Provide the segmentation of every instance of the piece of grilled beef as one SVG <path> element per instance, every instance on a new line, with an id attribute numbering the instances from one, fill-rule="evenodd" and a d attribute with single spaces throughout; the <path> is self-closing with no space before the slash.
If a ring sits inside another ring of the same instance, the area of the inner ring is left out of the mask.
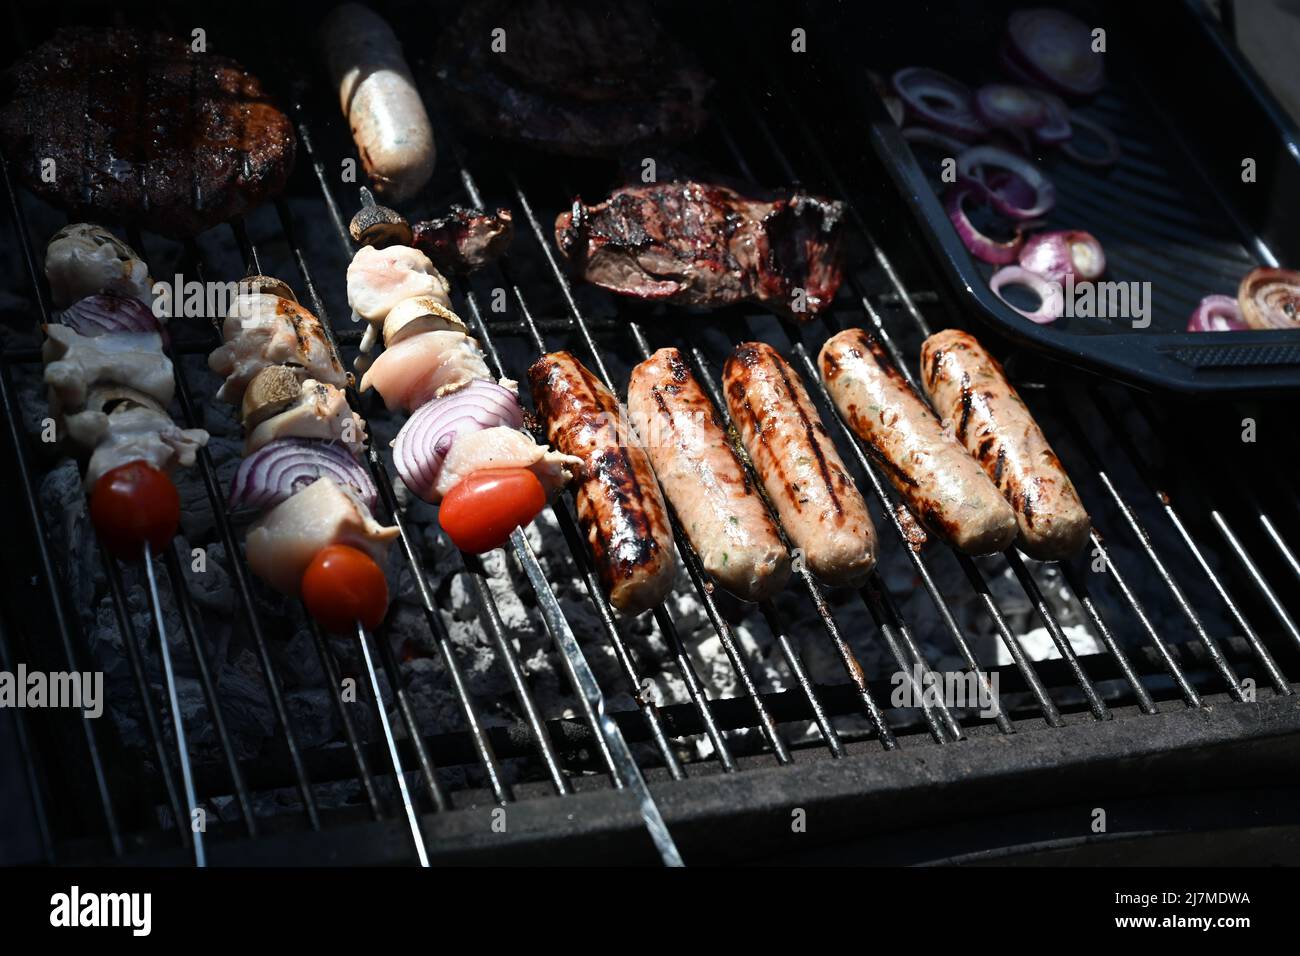
<path id="1" fill-rule="evenodd" d="M 684 181 L 622 187 L 600 204 L 586 207 L 579 197 L 556 221 L 556 241 L 577 276 L 612 291 L 641 299 L 715 308 L 753 300 L 787 317 L 806 321 L 830 304 L 842 279 L 839 251 L 843 205 L 795 189 L 750 198 L 730 186 Z"/>
<path id="2" fill-rule="evenodd" d="M 439 46 L 437 73 L 447 96 L 467 124 L 480 134 L 564 155 L 616 155 L 625 150 L 656 144 L 680 142 L 693 137 L 708 119 L 702 105 L 712 82 L 665 32 L 646 3 L 635 0 L 612 5 L 590 5 L 551 0 L 488 0 L 468 5 Z M 505 50 L 493 50 L 493 41 L 505 43 Z"/>
<path id="3" fill-rule="evenodd" d="M 433 220 L 415 222 L 412 226 L 412 245 L 426 254 L 441 272 L 464 274 L 477 270 L 503 254 L 513 238 L 514 228 L 511 210 L 504 208 L 489 212 L 453 205 L 449 214 Z"/>
<path id="4" fill-rule="evenodd" d="M 270 102 L 259 81 L 230 58 L 193 52 L 188 42 L 161 33 L 124 29 L 64 28 L 12 66 L 7 75 L 8 99 L 0 114 L 0 142 L 18 174 L 33 191 L 77 217 L 124 223 L 178 237 L 189 236 L 241 214 L 281 191 L 293 165 L 296 141 L 290 120 Z"/>

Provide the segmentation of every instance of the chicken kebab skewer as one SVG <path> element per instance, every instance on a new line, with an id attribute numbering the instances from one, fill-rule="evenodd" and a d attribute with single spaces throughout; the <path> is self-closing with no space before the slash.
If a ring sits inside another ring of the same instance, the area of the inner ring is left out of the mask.
<path id="1" fill-rule="evenodd" d="M 165 323 L 155 315 L 147 266 L 131 248 L 100 226 L 77 222 L 57 232 L 46 248 L 45 270 L 59 322 L 45 326 L 44 377 L 59 436 L 79 458 L 86 458 L 85 487 L 90 493 L 90 516 L 101 546 L 117 559 L 143 561 L 152 611 L 159 636 L 161 661 L 189 813 L 198 807 L 153 557 L 174 539 L 180 519 L 180 496 L 168 473 L 176 467 L 193 465 L 197 451 L 209 440 L 206 430 L 178 428 L 168 413 L 175 386 L 172 363 L 164 351 L 167 341 Z M 191 829 L 195 865 L 207 865 L 202 831 Z"/>
<path id="2" fill-rule="evenodd" d="M 411 413 L 393 443 L 394 465 L 403 482 L 414 495 L 439 507 L 439 524 L 459 550 L 477 554 L 503 546 L 514 529 L 529 524 L 558 490 L 567 483 L 580 460 L 538 444 L 526 430 L 515 381 L 492 377 L 481 348 L 450 304 L 450 285 L 430 259 L 414 247 L 399 244 L 359 249 L 347 270 L 348 301 L 355 313 L 382 331 L 384 350 L 368 365 L 359 385 L 363 393 L 374 387 L 389 409 Z"/>
<path id="3" fill-rule="evenodd" d="M 234 479 L 229 503 L 233 512 L 258 514 L 246 536 L 246 557 L 252 570 L 278 592 L 303 598 L 311 615 L 329 631 L 349 632 L 357 620 L 373 630 L 387 613 L 387 586 L 381 566 L 397 529 L 380 525 L 371 514 L 378 491 L 360 460 L 366 438 L 364 422 L 349 407 L 345 394 L 346 376 L 320 321 L 296 301 L 290 288 L 282 284 L 235 296 L 221 329 L 224 343 L 209 356 L 209 367 L 226 378 L 217 397 L 239 407 L 245 434 L 244 457 Z"/>
<path id="4" fill-rule="evenodd" d="M 260 276 L 246 281 L 246 290 L 232 301 L 221 330 L 224 343 L 209 356 L 209 367 L 226 378 L 217 396 L 239 407 L 245 435 L 245 455 L 233 481 L 229 504 L 237 514 L 257 514 L 246 536 L 246 557 L 252 570 L 278 592 L 300 597 L 311 615 L 326 631 L 357 634 L 418 861 L 425 868 L 430 864 L 373 663 L 368 632 L 377 628 L 387 612 L 388 588 L 383 566 L 398 527 L 381 525 L 372 514 L 379 490 L 360 460 L 365 451 L 365 423 L 349 406 L 346 395 L 347 376 L 325 329 L 282 281 Z"/>

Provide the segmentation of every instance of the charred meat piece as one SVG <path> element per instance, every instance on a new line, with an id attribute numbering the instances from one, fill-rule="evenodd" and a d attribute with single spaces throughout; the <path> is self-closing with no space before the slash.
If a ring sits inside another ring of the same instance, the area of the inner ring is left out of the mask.
<path id="1" fill-rule="evenodd" d="M 830 304 L 842 279 L 839 251 L 843 203 L 828 201 L 797 190 L 750 198 L 727 186 L 687 181 L 623 187 L 599 205 L 587 206 L 576 198 L 570 211 L 561 214 L 556 221 L 556 242 L 576 273 L 592 283 L 618 293 L 642 299 L 715 308 L 753 300 L 786 317 L 808 320 Z"/>
<path id="2" fill-rule="evenodd" d="M 514 235 L 513 217 L 510 209 L 500 208 L 494 213 L 453 205 L 447 215 L 431 220 L 416 222 L 413 227 L 398 211 L 376 203 L 369 191 L 363 187 L 361 191 L 362 205 L 349 224 L 349 233 L 360 246 L 381 249 L 397 246 L 414 248 L 425 255 L 441 272 L 464 274 L 474 271 L 493 261 L 505 252 Z"/>
<path id="3" fill-rule="evenodd" d="M 667 142 L 681 142 L 694 136 L 708 119 L 702 104 L 712 82 L 663 31 L 647 4 L 640 2 L 593 6 L 550 0 L 490 0 L 470 5 L 444 37 L 438 52 L 438 75 L 447 96 L 470 127 L 481 134 L 564 155 L 616 155 L 626 149 Z M 505 49 L 493 49 L 495 29 L 504 29 Z"/>
<path id="4" fill-rule="evenodd" d="M 25 184 L 37 194 L 74 215 L 118 221 L 173 236 L 187 237 L 242 213 L 280 192 L 293 165 L 296 141 L 290 120 L 271 103 L 258 80 L 229 58 L 192 52 L 189 42 L 162 34 L 126 29 L 65 28 L 22 59 L 8 73 L 9 99 L 0 114 L 0 142 Z M 48 183 L 42 175 L 44 160 L 53 160 L 56 175 Z"/>
<path id="5" fill-rule="evenodd" d="M 511 211 L 502 207 L 493 213 L 453 205 L 449 214 L 433 220 L 417 222 L 412 226 L 413 238 L 411 245 L 425 253 L 441 271 L 462 274 L 474 271 L 493 261 L 505 252 L 513 237 L 514 231 Z"/>

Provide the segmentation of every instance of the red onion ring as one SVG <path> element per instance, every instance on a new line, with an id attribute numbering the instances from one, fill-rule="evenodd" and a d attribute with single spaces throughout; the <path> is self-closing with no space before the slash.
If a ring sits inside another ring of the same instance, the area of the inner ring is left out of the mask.
<path id="1" fill-rule="evenodd" d="M 1012 309 L 1026 318 L 1038 324 L 1049 324 L 1062 316 L 1064 309 L 1064 296 L 1060 285 L 1033 273 L 1017 265 L 1008 265 L 996 272 L 990 279 L 990 289 Z M 1038 309 L 1033 312 L 1028 312 L 1015 306 L 1002 295 L 1001 289 L 1008 284 L 1025 286 L 1035 292 L 1041 300 Z"/>
<path id="2" fill-rule="evenodd" d="M 974 181 L 985 191 L 989 200 L 998 211 L 1013 219 L 1024 220 L 1039 218 L 1052 209 L 1055 203 L 1055 187 L 1031 161 L 998 147 L 990 146 L 975 146 L 957 156 L 957 170 L 959 178 Z M 1016 175 L 1034 190 L 1034 204 L 1027 208 L 1011 201 L 998 191 L 996 179 L 986 169 L 1005 170 Z"/>
<path id="3" fill-rule="evenodd" d="M 522 427 L 523 421 L 517 397 L 512 391 L 494 382 L 480 379 L 455 392 L 433 400 L 419 407 L 404 424 L 393 443 L 394 464 L 402 480 L 413 493 L 425 500 L 431 500 L 444 459 L 457 437 L 496 426 Z"/>
<path id="4" fill-rule="evenodd" d="M 145 304 L 136 298 L 112 293 L 100 293 L 82 298 L 65 309 L 58 315 L 59 321 L 81 335 L 89 337 L 120 332 L 133 333 L 160 332 L 165 336 L 165 327 Z"/>
<path id="5" fill-rule="evenodd" d="M 1228 295 L 1209 295 L 1204 298 L 1190 317 L 1187 327 L 1188 332 L 1216 332 L 1244 330 L 1250 328 L 1243 319 L 1237 300 Z"/>
<path id="6" fill-rule="evenodd" d="M 1007 22 L 1004 50 L 1007 58 L 1040 83 L 1066 96 L 1085 97 L 1093 95 L 1101 90 L 1105 82 L 1104 57 L 1092 51 L 1092 33 L 1087 25 L 1070 14 L 1054 9 L 1039 8 L 1013 11 Z"/>
<path id="7" fill-rule="evenodd" d="M 378 497 L 377 489 L 370 475 L 345 447 L 334 442 L 299 438 L 285 438 L 270 442 L 242 460 L 232 483 L 229 506 L 233 510 L 265 510 L 283 501 L 302 490 L 321 477 L 331 478 L 341 486 L 352 488 L 367 507 L 373 509 Z"/>
<path id="8" fill-rule="evenodd" d="M 977 116 L 991 128 L 1008 128 L 1031 129 L 1040 126 L 1047 118 L 1047 105 L 1026 88 L 1006 83 L 992 83 L 979 87 L 974 97 L 974 109 Z"/>
<path id="9" fill-rule="evenodd" d="M 909 126 L 902 129 L 902 135 L 905 140 L 916 145 L 930 146 L 943 151 L 955 157 L 970 146 L 966 143 L 942 132 L 923 126 Z"/>
<path id="10" fill-rule="evenodd" d="M 963 207 L 963 201 L 970 197 L 983 198 L 977 187 L 967 182 L 959 182 L 947 191 L 944 202 L 945 209 L 965 247 L 979 260 L 996 265 L 1004 265 L 1014 262 L 1025 238 L 1018 225 L 1014 239 L 1004 242 L 999 242 L 981 233 L 970 220 Z"/>
<path id="11" fill-rule="evenodd" d="M 1268 267 L 1260 267 L 1252 270 L 1243 278 L 1238 290 L 1237 300 L 1242 318 L 1247 327 L 1255 329 L 1291 329 L 1300 327 L 1300 272 Z"/>
<path id="12" fill-rule="evenodd" d="M 1062 144 L 1061 149 L 1070 158 L 1084 165 L 1096 167 L 1108 167 L 1117 162 L 1120 155 L 1120 145 L 1114 134 L 1108 129 L 1100 124 L 1081 116 L 1076 112 L 1071 112 L 1069 116 L 1070 123 L 1074 129 L 1082 129 L 1094 135 L 1103 145 L 1103 153 L 1090 155 L 1078 149 L 1078 136 L 1072 136 L 1070 140 Z"/>
<path id="13" fill-rule="evenodd" d="M 1059 96 L 1041 89 L 1029 89 L 1030 94 L 1043 103 L 1045 110 L 1045 119 L 1031 131 L 1036 141 L 1045 145 L 1058 145 L 1069 140 L 1073 134 L 1070 109 Z"/>
<path id="14" fill-rule="evenodd" d="M 1071 274 L 1076 280 L 1095 281 L 1105 272 L 1106 259 L 1100 242 L 1090 233 L 1080 230 L 1044 232 L 1034 236 L 1026 242 L 1019 255 L 1020 266 L 1048 280 L 1059 282 Z"/>
<path id="15" fill-rule="evenodd" d="M 894 90 L 903 101 L 910 115 L 927 125 L 963 139 L 976 139 L 986 134 L 989 130 L 974 112 L 970 91 L 964 84 L 938 71 L 922 67 L 909 67 L 896 72 L 891 81 Z"/>

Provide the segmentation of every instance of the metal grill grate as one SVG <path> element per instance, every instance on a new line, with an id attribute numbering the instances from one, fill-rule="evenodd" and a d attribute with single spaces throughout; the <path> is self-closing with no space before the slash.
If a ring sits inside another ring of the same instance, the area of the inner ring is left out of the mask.
<path id="1" fill-rule="evenodd" d="M 916 271 L 879 243 L 864 211 L 854 205 L 850 220 L 870 268 L 855 270 L 830 317 L 799 330 L 773 333 L 774 320 L 723 315 L 725 330 L 754 337 L 792 336 L 784 350 L 804 376 L 926 595 L 965 669 L 984 681 L 996 669 L 1050 728 L 1065 726 L 1081 713 L 1106 722 L 1117 704 L 1155 715 L 1169 699 L 1200 709 L 1208 693 L 1246 700 L 1239 666 L 1261 676 L 1277 696 L 1294 692 L 1275 657 L 1278 632 L 1300 646 L 1300 631 L 1267 575 L 1279 566 L 1300 573 L 1285 531 L 1296 519 L 1293 497 L 1279 519 L 1252 498 L 1248 509 L 1277 555 L 1262 556 L 1213 504 L 1207 512 L 1227 551 L 1212 550 L 1195 536 L 1126 423 L 1135 414 L 1159 435 L 1165 410 L 1094 385 L 1027 389 L 1029 405 L 1063 427 L 1075 456 L 1061 455 L 1069 470 L 1103 492 L 1121 521 L 1092 535 L 1101 574 L 1066 566 L 1064 582 L 1105 653 L 1079 656 L 1033 569 L 1013 550 L 994 562 L 910 549 L 891 489 L 830 404 L 810 355 L 834 329 L 865 324 L 914 385 L 910 343 L 932 331 L 923 306 L 946 303 L 902 277 Z M 540 706 L 480 559 L 462 555 L 463 571 L 481 610 L 481 622 L 523 719 L 518 733 L 492 728 L 464 673 L 419 541 L 400 506 L 381 456 L 371 448 L 368 458 L 388 519 L 400 526 L 402 551 L 466 727 L 462 733 L 419 725 L 391 643 L 379 639 L 380 664 L 405 736 L 400 748 L 420 813 L 453 816 L 469 807 L 540 802 L 533 781 L 571 803 L 601 777 L 620 790 L 647 774 L 659 796 L 689 778 L 799 763 L 818 750 L 833 760 L 860 753 L 864 739 L 885 752 L 908 748 L 918 727 L 942 748 L 988 732 L 1009 735 L 1034 724 L 1026 708 L 983 721 L 926 701 L 919 723 L 897 708 L 883 706 L 837 615 L 845 595 L 830 593 L 802 570 L 790 588 L 815 611 L 823 635 L 797 634 L 784 607 L 770 600 L 757 609 L 792 676 L 791 690 L 764 690 L 680 527 L 673 527 L 692 587 L 740 684 L 739 698 L 712 697 L 667 605 L 651 612 L 675 659 L 689 701 L 663 706 L 643 692 L 645 674 L 599 586 L 567 498 L 552 510 L 637 711 L 606 714 L 602 694 L 579 672 L 566 672 L 580 718 L 566 722 Z M 197 767 L 199 797 L 233 796 L 239 823 L 221 825 L 210 839 L 235 860 L 256 836 L 273 856 L 276 832 L 324 831 L 349 826 L 354 816 L 320 808 L 318 786 L 350 778 L 360 784 L 366 815 L 379 822 L 399 819 L 387 759 L 334 694 L 331 698 L 344 740 L 326 753 L 301 744 L 270 644 L 211 456 L 205 449 L 197 463 L 278 727 L 279 752 L 250 760 L 238 757 L 210 668 L 205 617 L 190 596 L 176 550 L 166 553 L 164 585 L 175 605 L 215 729 L 221 762 Z M 607 385 L 621 392 L 605 356 L 635 362 L 659 345 L 678 344 L 723 415 L 717 340 L 691 327 L 606 298 L 597 317 L 560 267 L 540 211 L 574 194 L 520 168 L 491 168 L 483 179 L 427 89 L 443 159 L 469 204 L 482 207 L 487 196 L 505 195 L 526 226 L 499 267 L 454 291 L 496 374 L 524 377 L 501 340 L 542 352 L 573 340 Z M 53 832 L 46 851 L 54 859 L 192 848 L 177 772 L 175 744 L 146 671 L 158 633 L 140 634 L 133 624 L 124 569 L 105 557 L 105 570 L 157 779 L 122 780 L 115 745 L 90 720 L 80 718 L 78 756 L 90 768 L 96 817 Z M 778 83 L 764 110 L 738 92 L 743 109 L 713 130 L 718 162 L 743 176 L 818 183 L 837 196 L 860 202 Z M 0 370 L 0 390 L 24 508 L 31 514 L 37 562 L 57 644 L 30 656 L 74 668 L 92 658 L 39 502 L 39 480 L 10 366 L 40 362 L 32 350 L 6 350 Z M 339 118 L 317 105 L 301 81 L 293 112 L 304 160 L 311 167 L 345 263 L 354 251 L 330 175 L 340 157 L 324 151 L 322 128 L 338 133 Z M 899 670 L 934 669 L 879 571 L 857 595 Z M 933 565 L 951 557 L 1009 655 L 1014 671 L 982 664 Z M 558 644 L 579 645 L 526 537 L 512 538 L 511 586 L 531 593 L 540 621 Z M 1154 499 L 1202 575 L 1194 584 L 1180 583 L 1131 488 L 1111 475 L 1115 446 L 1123 468 L 1137 470 L 1137 488 Z M 1009 570 L 1062 659 L 1035 662 L 1001 605 L 989 576 Z M 328 267 L 308 253 L 287 200 L 274 208 L 309 305 L 329 328 L 331 312 L 312 277 Z M 51 318 L 25 203 L 4 167 L 12 220 L 43 323 Z M 1134 576 L 1154 576 L 1196 641 L 1176 644 L 1134 587 Z M 810 676 L 796 642 L 827 641 L 849 681 L 819 686 Z M 255 814 L 257 793 L 288 786 L 301 821 Z M 178 359 L 177 398 L 185 426 L 197 427 L 210 396 L 195 394 Z M 314 651 L 332 687 L 344 676 L 337 646 L 311 625 Z M 1271 630 L 1257 631 L 1258 609 L 1235 598 L 1225 565 L 1258 588 Z M 1211 597 L 1245 637 L 1226 641 L 1212 635 L 1199 608 Z M 235 221 L 228 236 L 251 271 L 262 272 L 261 256 L 243 221 Z M 611 724 L 641 749 L 643 768 L 629 767 L 606 744 Z M 484 285 L 509 289 L 515 317 L 498 318 L 482 305 Z M 1105 582 L 1138 626 L 1108 619 L 1092 582 Z M 1122 572 L 1110 542 L 1123 531 L 1137 546 L 1142 565 Z M 219 342 L 210 326 L 176 345 L 179 354 L 205 353 Z M 475 767 L 485 786 L 450 785 L 441 767 Z M 707 760 L 683 760 L 678 744 L 692 735 L 707 739 Z M 208 268 L 197 242 L 185 245 L 186 272 L 202 279 Z M 853 714 L 866 718 L 867 733 L 837 729 L 837 719 Z M 0 634 L 5 661 L 21 658 L 8 626 Z M 55 814 L 43 803 L 41 816 L 66 820 L 65 793 Z M 561 302 L 562 317 L 545 316 L 538 303 Z M 147 237 L 129 235 L 132 245 L 148 259 Z M 411 848 L 389 846 L 373 852 L 409 857 Z M 810 730 L 795 741 L 782 728 L 796 725 Z M 512 776 L 501 755 L 528 768 Z M 1212 499 L 1196 488 L 1193 509 Z M 44 756 L 47 781 L 61 778 Z M 881 561 L 901 560 L 886 546 Z"/>

